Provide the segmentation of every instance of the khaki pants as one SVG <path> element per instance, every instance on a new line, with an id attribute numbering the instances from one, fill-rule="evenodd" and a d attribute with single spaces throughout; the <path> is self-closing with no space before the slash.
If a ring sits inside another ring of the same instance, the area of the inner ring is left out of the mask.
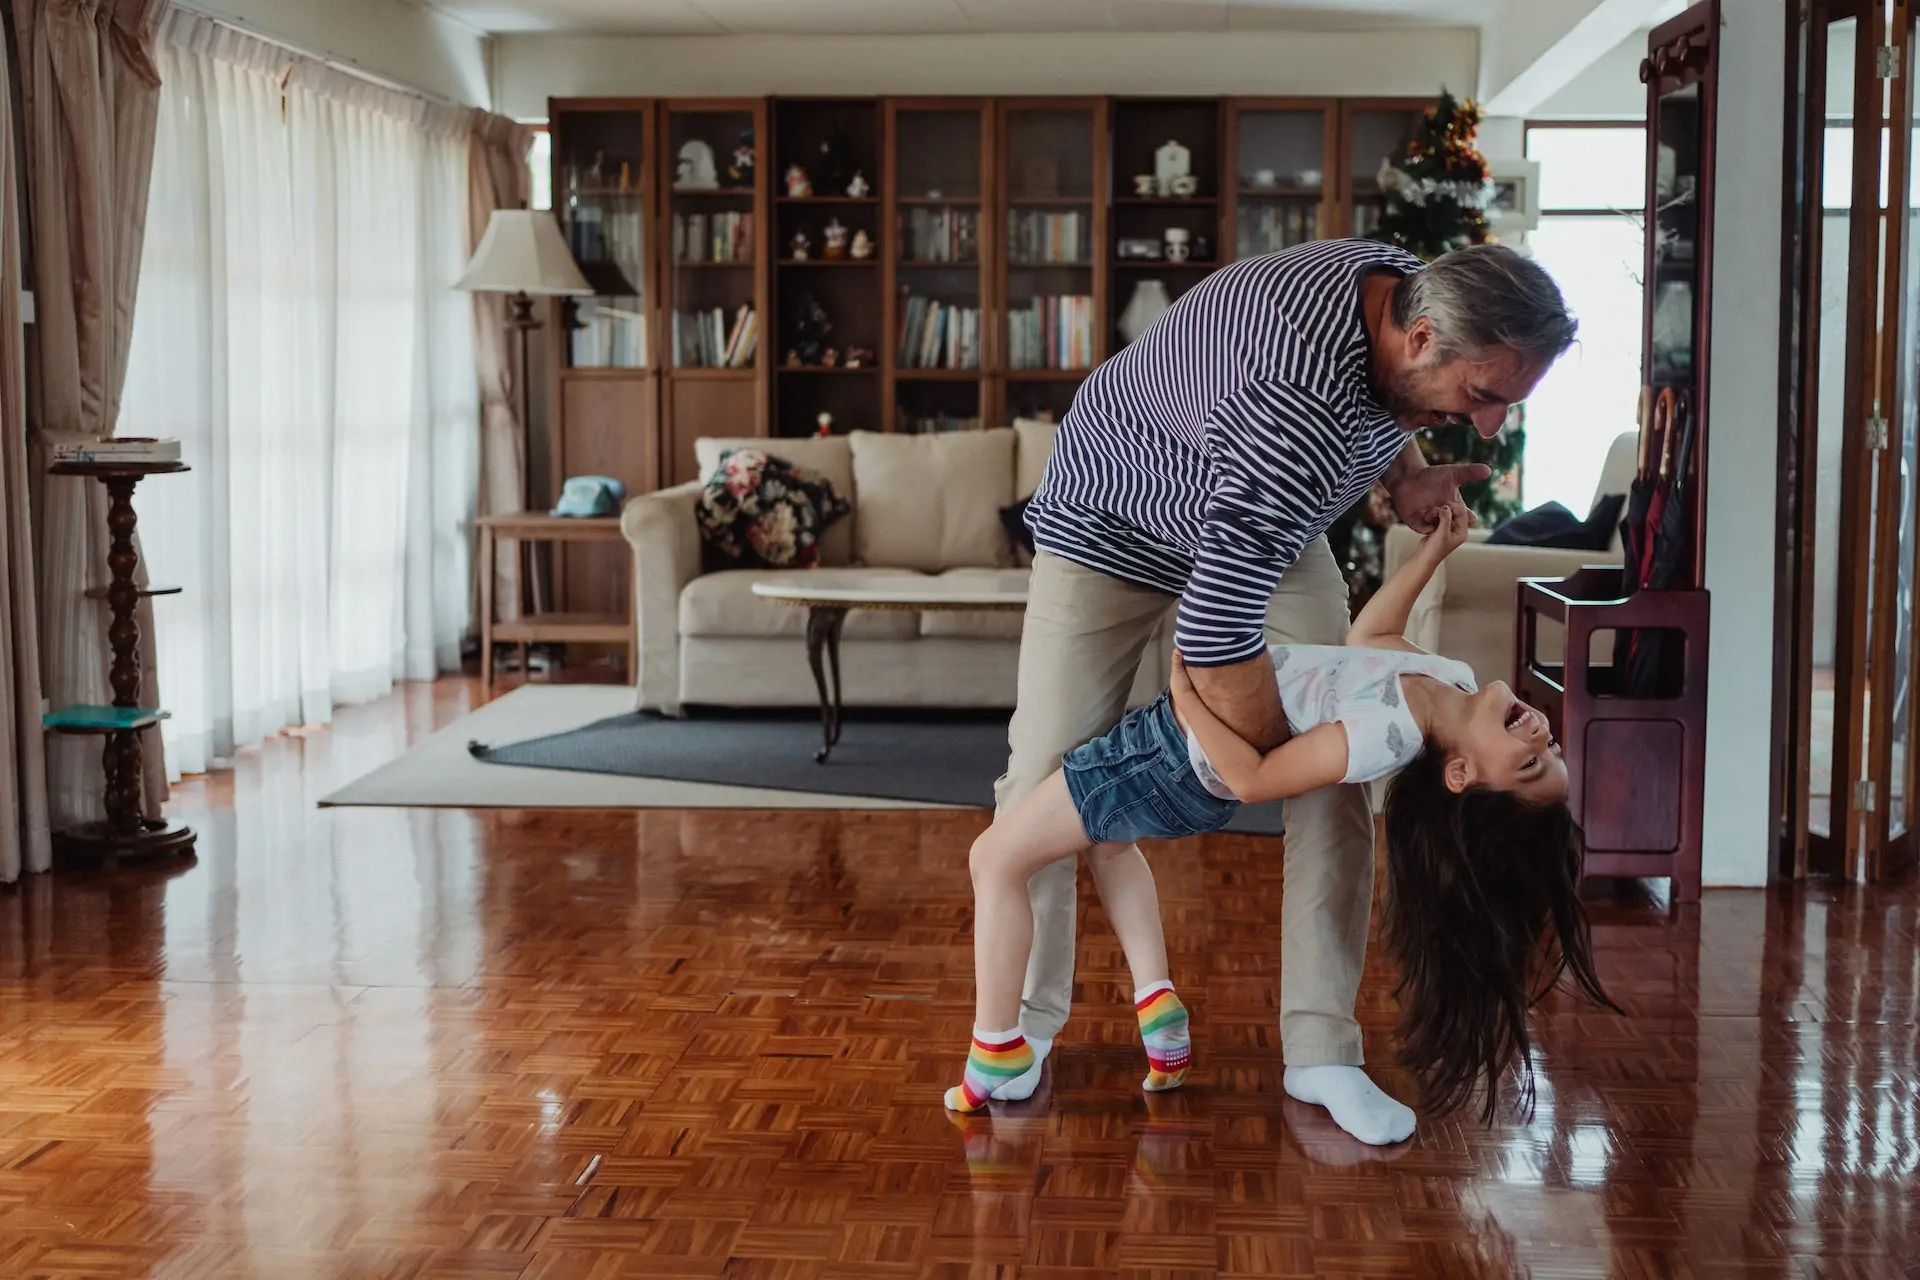
<path id="1" fill-rule="evenodd" d="M 1064 752 L 1110 729 L 1121 716 L 1144 649 L 1177 600 L 1041 552 L 1033 566 L 1018 669 L 1017 706 L 1010 724 L 1010 765 L 996 785 L 996 804 L 1003 808 L 1052 773 Z M 1281 1029 L 1285 1061 L 1292 1066 L 1363 1063 L 1361 1033 L 1353 1013 L 1367 939 L 1373 875 L 1373 820 L 1364 787 L 1339 785 L 1287 802 L 1282 920 Z M 1076 860 L 1069 858 L 1043 868 L 1029 883 L 1036 935 L 1023 996 L 1022 1025 L 1029 1036 L 1054 1039 L 1068 1017 L 1075 955 Z M 1348 621 L 1345 586 L 1324 536 L 1308 543 L 1298 563 L 1284 575 L 1268 610 L 1266 632 L 1270 643 L 1342 644 Z"/>

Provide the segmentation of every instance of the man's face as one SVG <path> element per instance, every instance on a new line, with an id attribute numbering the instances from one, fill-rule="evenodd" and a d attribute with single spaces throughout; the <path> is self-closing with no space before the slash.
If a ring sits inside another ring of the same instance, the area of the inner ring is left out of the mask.
<path id="1" fill-rule="evenodd" d="M 1496 350 L 1484 363 L 1458 358 L 1442 359 L 1429 322 L 1422 316 L 1404 336 L 1403 360 L 1385 378 L 1379 392 L 1382 405 L 1395 414 L 1402 429 L 1415 430 L 1469 422 L 1482 438 L 1492 438 L 1501 429 L 1511 405 L 1526 400 L 1545 371 L 1545 366 L 1525 362 L 1508 349 Z"/>

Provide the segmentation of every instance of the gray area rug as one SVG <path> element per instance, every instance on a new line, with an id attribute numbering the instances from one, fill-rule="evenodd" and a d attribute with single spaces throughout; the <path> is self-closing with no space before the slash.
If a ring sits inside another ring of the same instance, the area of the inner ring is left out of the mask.
<path id="1" fill-rule="evenodd" d="M 825 765 L 812 760 L 822 738 L 816 717 L 707 715 L 678 720 L 634 712 L 601 720 L 574 730 L 511 744 L 470 743 L 469 752 L 480 761 L 518 766 L 984 808 L 991 808 L 993 784 L 1007 761 L 1007 724 L 1003 716 L 897 719 L 872 715 L 845 720 L 841 738 Z M 1283 831 L 1279 804 L 1244 807 L 1229 829 L 1240 833 L 1278 835 Z"/>

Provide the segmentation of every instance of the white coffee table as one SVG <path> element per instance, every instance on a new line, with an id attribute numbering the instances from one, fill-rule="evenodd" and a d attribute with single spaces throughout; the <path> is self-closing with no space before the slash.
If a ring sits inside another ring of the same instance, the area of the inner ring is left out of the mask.
<path id="1" fill-rule="evenodd" d="M 774 603 L 807 608 L 806 651 L 820 699 L 823 745 L 814 758 L 824 764 L 840 735 L 842 712 L 839 642 L 846 616 L 853 609 L 879 609 L 918 612 L 943 611 L 1023 611 L 1027 603 L 1027 575 L 1020 570 L 1006 570 L 956 578 L 894 574 L 855 575 L 837 574 L 827 580 L 810 582 L 805 574 L 752 584 L 753 594 Z"/>

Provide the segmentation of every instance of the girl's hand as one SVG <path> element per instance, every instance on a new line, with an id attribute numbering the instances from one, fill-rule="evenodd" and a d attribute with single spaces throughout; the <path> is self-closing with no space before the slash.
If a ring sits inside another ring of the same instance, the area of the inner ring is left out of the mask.
<path id="1" fill-rule="evenodd" d="M 1176 648 L 1174 652 L 1170 688 L 1175 709 L 1183 724 L 1189 721 L 1189 710 L 1199 699 L 1181 653 Z"/>
<path id="2" fill-rule="evenodd" d="M 1467 541 L 1472 518 L 1463 501 L 1456 499 L 1444 506 L 1436 508 L 1430 513 L 1435 522 L 1432 530 L 1423 536 L 1420 546 L 1421 553 L 1435 563 L 1444 559 Z"/>

